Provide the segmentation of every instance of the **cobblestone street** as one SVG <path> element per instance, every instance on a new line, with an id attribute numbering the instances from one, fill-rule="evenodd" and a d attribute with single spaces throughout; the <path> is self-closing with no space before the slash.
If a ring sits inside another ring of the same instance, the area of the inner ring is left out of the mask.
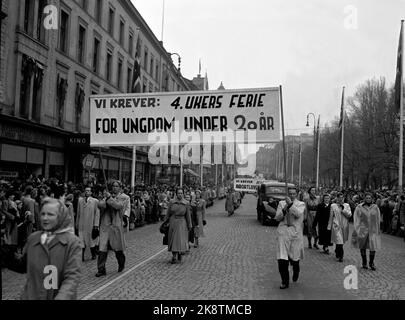
<path id="1" fill-rule="evenodd" d="M 118 274 L 116 261 L 113 254 L 109 254 L 106 277 L 96 278 L 96 261 L 85 261 L 83 269 L 83 276 L 79 289 L 79 299 L 196 299 L 208 300 L 247 299 L 271 300 L 276 299 L 405 299 L 405 244 L 402 238 L 382 234 L 382 250 L 376 253 L 377 272 L 360 269 L 361 260 L 359 252 L 346 243 L 344 263 L 336 262 L 333 254 L 327 256 L 316 250 L 305 249 L 305 256 L 301 264 L 301 274 L 298 282 L 291 284 L 288 290 L 279 290 L 280 280 L 277 265 L 275 249 L 276 239 L 276 227 L 261 226 L 256 219 L 256 198 L 251 195 L 246 195 L 241 206 L 232 217 L 227 217 L 224 208 L 224 200 L 218 200 L 208 211 L 205 231 L 206 237 L 201 240 L 199 249 L 192 248 L 181 264 L 170 265 L 171 255 L 162 244 L 162 236 L 158 230 L 160 225 L 154 224 L 135 229 L 127 234 L 127 264 L 123 273 Z M 24 283 L 24 276 L 7 270 L 3 270 L 2 299 L 17 299 Z M 348 265 L 358 266 L 358 290 L 344 290 L 343 283 L 345 276 L 343 268 Z"/>

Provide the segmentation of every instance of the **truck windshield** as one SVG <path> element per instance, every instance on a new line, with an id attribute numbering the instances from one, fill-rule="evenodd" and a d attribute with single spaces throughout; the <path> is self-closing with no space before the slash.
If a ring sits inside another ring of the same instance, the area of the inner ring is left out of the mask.
<path id="1" fill-rule="evenodd" d="M 266 195 L 275 194 L 285 194 L 285 189 L 286 191 L 285 187 L 266 186 Z"/>

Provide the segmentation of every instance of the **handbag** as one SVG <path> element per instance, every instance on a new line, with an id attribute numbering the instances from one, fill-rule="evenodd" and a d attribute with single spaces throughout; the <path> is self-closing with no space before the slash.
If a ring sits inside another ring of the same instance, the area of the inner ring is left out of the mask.
<path id="1" fill-rule="evenodd" d="M 166 222 L 166 221 L 162 223 L 159 229 L 160 233 L 165 234 L 167 234 L 169 229 L 169 222 Z"/>
<path id="2" fill-rule="evenodd" d="M 164 233 L 163 241 L 163 245 L 168 245 L 168 233 L 166 233 L 165 235 Z"/>

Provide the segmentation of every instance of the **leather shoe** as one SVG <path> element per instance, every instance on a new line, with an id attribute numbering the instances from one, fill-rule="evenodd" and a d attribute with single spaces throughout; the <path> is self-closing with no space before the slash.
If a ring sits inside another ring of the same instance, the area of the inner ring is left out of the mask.
<path id="1" fill-rule="evenodd" d="M 283 283 L 280 287 L 280 289 L 285 289 L 289 287 L 288 285 L 284 284 Z"/>
<path id="2" fill-rule="evenodd" d="M 98 271 L 95 276 L 98 277 L 102 276 L 106 276 L 106 271 Z"/>
<path id="3" fill-rule="evenodd" d="M 292 277 L 293 282 L 297 282 L 299 277 L 299 274 L 293 274 L 293 279 Z"/>
<path id="4" fill-rule="evenodd" d="M 119 266 L 118 271 L 118 272 L 122 272 L 124 270 L 125 266 L 123 265 L 121 266 Z"/>

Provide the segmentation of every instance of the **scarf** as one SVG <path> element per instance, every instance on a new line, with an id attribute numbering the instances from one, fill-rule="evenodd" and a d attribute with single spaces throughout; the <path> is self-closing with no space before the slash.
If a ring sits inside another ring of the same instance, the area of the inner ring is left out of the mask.
<path id="1" fill-rule="evenodd" d="M 63 202 L 53 199 L 47 199 L 47 203 L 51 204 L 58 203 L 57 220 L 57 224 L 52 230 L 48 231 L 44 231 L 41 235 L 41 245 L 49 244 L 51 240 L 55 238 L 56 235 L 61 234 L 68 232 L 74 234 L 74 229 L 72 225 L 72 219 L 67 208 Z"/>

